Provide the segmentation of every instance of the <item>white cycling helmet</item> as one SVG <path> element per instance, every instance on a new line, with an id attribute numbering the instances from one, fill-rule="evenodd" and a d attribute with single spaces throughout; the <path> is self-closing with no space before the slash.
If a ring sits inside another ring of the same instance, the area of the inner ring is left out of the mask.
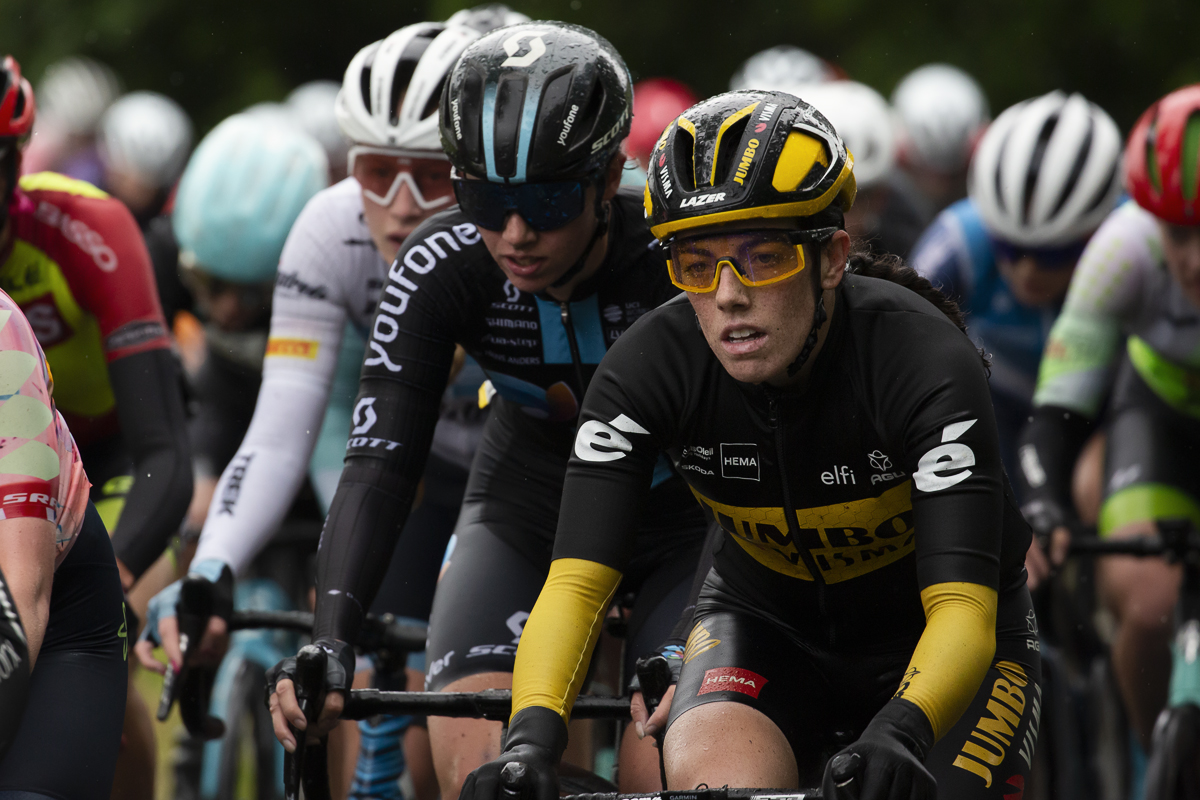
<path id="1" fill-rule="evenodd" d="M 134 175 L 159 189 L 168 188 L 180 176 L 187 161 L 193 137 L 192 124 L 185 111 L 171 98 L 154 92 L 140 91 L 125 95 L 111 105 L 102 118 L 98 138 L 98 152 L 106 166 Z"/>
<path id="2" fill-rule="evenodd" d="M 319 80 L 303 84 L 292 91 L 285 100 L 285 104 L 295 117 L 303 130 L 319 142 L 324 149 L 331 165 L 340 165 L 341 169 L 345 169 L 349 144 L 340 129 L 335 112 L 335 104 L 340 85 L 333 81 Z"/>
<path id="3" fill-rule="evenodd" d="M 470 27 L 426 22 L 407 26 L 360 50 L 350 62 L 335 104 L 337 121 L 343 133 L 355 144 L 411 150 L 442 151 L 438 128 L 438 105 L 445 81 L 464 49 L 482 34 Z"/>
<path id="4" fill-rule="evenodd" d="M 945 173 L 953 173 L 965 168 L 969 161 L 972 149 L 990 119 L 988 103 L 981 87 L 970 75 L 958 68 L 947 64 L 928 64 L 909 73 L 897 86 L 892 95 L 892 104 L 898 118 L 900 146 L 905 158 L 911 163 Z"/>
<path id="5" fill-rule="evenodd" d="M 473 28 L 482 34 L 498 28 L 531 21 L 530 17 L 522 13 L 515 11 L 503 3 L 487 3 L 467 9 L 460 10 L 447 19 L 446 26 L 462 25 Z"/>
<path id="6" fill-rule="evenodd" d="M 838 79 L 839 75 L 829 63 L 808 51 L 792 45 L 781 45 L 761 51 L 747 59 L 731 78 L 730 91 L 750 90 L 783 91 L 795 94 L 797 87 L 807 84 L 828 82 Z"/>
<path id="7" fill-rule="evenodd" d="M 112 70 L 105 65 L 86 57 L 70 57 L 48 66 L 36 91 L 39 112 L 59 125 L 69 134 L 89 135 L 95 132 L 102 115 L 121 93 L 120 81 Z"/>
<path id="8" fill-rule="evenodd" d="M 1091 234 L 1115 205 L 1121 191 L 1122 134 L 1106 112 L 1080 95 L 1055 91 L 1008 108 L 991 125 L 979 143 L 971 163 L 968 178 L 968 192 L 990 234 L 995 237 L 1024 247 L 1057 247 L 1072 244 Z"/>
<path id="9" fill-rule="evenodd" d="M 833 126 L 853 156 L 853 171 L 858 188 L 865 189 L 886 179 L 895 165 L 896 145 L 890 107 L 882 96 L 870 87 L 858 82 L 842 80 L 807 86 L 800 89 L 799 96 L 823 114 Z"/>

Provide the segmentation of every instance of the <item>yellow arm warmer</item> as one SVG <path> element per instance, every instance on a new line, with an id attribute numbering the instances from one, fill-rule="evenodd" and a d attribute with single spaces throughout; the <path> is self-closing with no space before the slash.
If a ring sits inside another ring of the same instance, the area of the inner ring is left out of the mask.
<path id="1" fill-rule="evenodd" d="M 978 690 L 995 654 L 995 631 L 997 612 L 997 592 L 991 588 L 967 582 L 950 582 L 931 585 L 920 593 L 927 621 L 896 697 L 911 701 L 925 714 L 934 732 L 935 741 L 948 732 L 966 709 Z"/>
<path id="2" fill-rule="evenodd" d="M 554 710 L 568 723 L 571 708 L 581 687 L 605 615 L 622 576 L 617 570 L 599 563 L 582 559 L 562 558 L 552 562 L 548 577 L 523 631 L 516 655 L 513 682 L 512 715 L 528 707 L 539 706 Z"/>

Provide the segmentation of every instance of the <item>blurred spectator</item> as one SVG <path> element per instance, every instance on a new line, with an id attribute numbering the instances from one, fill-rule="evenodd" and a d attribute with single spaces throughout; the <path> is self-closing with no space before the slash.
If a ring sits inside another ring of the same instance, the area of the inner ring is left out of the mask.
<path id="1" fill-rule="evenodd" d="M 25 173 L 52 170 L 98 185 L 103 182 L 103 170 L 96 151 L 95 138 L 100 119 L 106 110 L 121 93 L 120 81 L 109 67 L 86 57 L 71 57 L 48 66 L 37 89 L 39 107 L 37 128 L 24 160 Z"/>
<path id="2" fill-rule="evenodd" d="M 965 196 L 967 189 L 967 168 L 975 146 L 990 120 L 988 102 L 980 85 L 967 73 L 949 64 L 929 64 L 910 72 L 897 86 L 892 95 L 892 104 L 897 118 L 899 162 L 916 185 L 938 211 Z"/>
<path id="3" fill-rule="evenodd" d="M 872 88 L 854 81 L 835 81 L 801 87 L 799 96 L 817 108 L 833 125 L 845 142 L 854 159 L 854 170 L 858 191 L 853 207 L 846 215 L 847 232 L 875 253 L 891 253 L 905 259 L 933 215 L 918 191 L 896 167 L 896 144 L 890 108 L 884 98 Z"/>

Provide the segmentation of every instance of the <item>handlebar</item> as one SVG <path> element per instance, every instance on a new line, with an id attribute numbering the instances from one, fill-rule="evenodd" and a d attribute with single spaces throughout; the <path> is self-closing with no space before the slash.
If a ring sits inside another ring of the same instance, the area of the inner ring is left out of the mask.
<path id="1" fill-rule="evenodd" d="M 1156 536 L 1146 536 L 1124 539 L 1101 539 L 1089 536 L 1073 536 L 1069 551 L 1071 555 L 1127 555 L 1141 557 L 1164 556 L 1173 563 L 1193 562 L 1200 558 L 1200 534 L 1190 519 L 1184 518 L 1159 519 L 1156 524 L 1160 533 Z"/>
<path id="2" fill-rule="evenodd" d="M 343 719 L 361 720 L 380 714 L 405 715 L 403 714 L 464 718 L 478 718 L 493 721 L 506 721 L 512 715 L 511 690 L 486 690 L 478 692 L 394 692 L 371 689 L 350 691 L 342 715 Z M 605 718 L 630 719 L 629 697 L 584 696 L 579 698 L 573 708 L 572 719 L 594 719 Z"/>
<path id="3" fill-rule="evenodd" d="M 764 789 L 732 788 L 725 787 L 710 789 L 702 784 L 700 788 L 692 790 L 666 790 L 658 792 L 643 794 L 607 793 L 592 793 L 567 795 L 559 800 L 820 800 L 823 796 L 820 790 L 816 788 L 798 791 L 788 791 Z"/>

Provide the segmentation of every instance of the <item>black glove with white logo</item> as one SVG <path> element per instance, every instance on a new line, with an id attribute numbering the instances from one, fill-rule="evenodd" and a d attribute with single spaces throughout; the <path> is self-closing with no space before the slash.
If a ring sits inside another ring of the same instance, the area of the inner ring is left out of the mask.
<path id="1" fill-rule="evenodd" d="M 468 776 L 463 785 L 459 800 L 557 800 L 559 793 L 557 766 L 567 743 L 567 729 L 558 713 L 542 707 L 531 707 L 522 710 L 511 719 L 506 749 L 498 758 L 479 767 Z"/>
<path id="2" fill-rule="evenodd" d="M 333 691 L 348 692 L 352 684 L 356 660 L 353 646 L 344 642 L 321 639 L 313 643 L 326 652 L 325 684 L 322 696 Z M 277 683 L 282 679 L 292 680 L 295 684 L 296 676 L 296 657 L 290 657 L 282 660 L 268 671 L 266 677 L 266 702 L 269 708 L 271 694 L 275 693 Z"/>
<path id="3" fill-rule="evenodd" d="M 822 783 L 822 796 L 828 800 L 936 800 L 936 782 L 923 763 L 934 742 L 933 731 L 923 712 L 915 705 L 904 699 L 893 699 L 879 711 L 856 742 L 841 751 L 827 764 Z"/>
<path id="4" fill-rule="evenodd" d="M 1021 507 L 1022 514 L 1029 524 L 1043 549 L 1047 548 L 1051 535 L 1056 528 L 1068 526 L 1072 518 L 1068 511 L 1058 502 L 1048 497 L 1032 500 Z"/>

